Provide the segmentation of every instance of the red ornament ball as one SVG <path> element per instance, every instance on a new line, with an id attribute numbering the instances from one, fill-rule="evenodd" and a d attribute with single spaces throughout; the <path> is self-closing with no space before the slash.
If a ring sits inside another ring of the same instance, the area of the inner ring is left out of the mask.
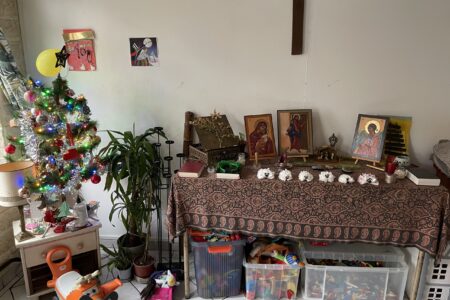
<path id="1" fill-rule="evenodd" d="M 98 174 L 94 174 L 90 179 L 92 183 L 96 184 L 100 183 L 101 179 L 101 178 Z"/>
<path id="2" fill-rule="evenodd" d="M 12 144 L 8 144 L 5 148 L 5 152 L 8 154 L 14 154 L 16 150 L 16 147 Z"/>
<path id="3" fill-rule="evenodd" d="M 31 111 L 32 115 L 37 116 L 39 116 L 42 112 L 41 110 L 36 108 L 32 108 Z"/>
<path id="4" fill-rule="evenodd" d="M 29 102 L 32 103 L 36 101 L 36 93 L 35 95 L 33 91 L 26 91 L 24 94 L 24 99 Z"/>
<path id="5" fill-rule="evenodd" d="M 55 145 L 60 148 L 61 147 L 65 144 L 64 143 L 61 139 L 57 139 L 55 142 Z"/>

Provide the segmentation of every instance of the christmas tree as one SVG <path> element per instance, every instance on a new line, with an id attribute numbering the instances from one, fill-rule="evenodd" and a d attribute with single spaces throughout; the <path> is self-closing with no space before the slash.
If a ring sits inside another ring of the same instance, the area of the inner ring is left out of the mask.
<path id="1" fill-rule="evenodd" d="M 91 112 L 86 99 L 83 95 L 75 96 L 74 91 L 69 88 L 66 80 L 58 76 L 53 82 L 53 88 L 46 87 L 39 82 L 29 81 L 28 89 L 24 96 L 24 105 L 16 120 L 21 132 L 21 136 L 8 137 L 10 143 L 4 148 L 8 154 L 13 155 L 18 147 L 25 149 L 26 156 L 36 164 L 35 177 L 27 179 L 23 193 L 31 193 L 40 194 L 45 204 L 55 206 L 69 194 L 76 194 L 81 187 L 81 182 L 89 180 L 96 184 L 100 182 L 100 175 L 105 168 L 96 158 L 92 152 L 100 143 L 100 138 L 97 134 L 97 123 L 90 119 Z M 14 159 L 11 155 L 8 159 Z"/>

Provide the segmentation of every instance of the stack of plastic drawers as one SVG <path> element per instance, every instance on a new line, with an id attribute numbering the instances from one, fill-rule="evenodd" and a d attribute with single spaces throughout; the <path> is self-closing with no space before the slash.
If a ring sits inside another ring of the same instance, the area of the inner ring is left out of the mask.
<path id="1" fill-rule="evenodd" d="M 425 281 L 425 286 L 422 299 L 425 300 L 450 300 L 450 246 L 448 246 L 446 251 L 444 255 L 439 264 L 433 264 L 435 263 L 434 259 L 430 258 L 428 262 L 428 267 L 424 270 L 426 270 Z"/>
<path id="2" fill-rule="evenodd" d="M 305 261 L 302 278 L 303 293 L 303 299 L 370 299 L 403 300 L 408 271 L 408 267 L 404 261 L 404 255 L 400 250 L 393 247 L 361 244 L 335 244 L 323 247 L 315 247 L 305 243 L 303 254 Z M 365 264 L 373 266 L 381 261 L 383 267 L 360 267 L 358 265 Z"/>

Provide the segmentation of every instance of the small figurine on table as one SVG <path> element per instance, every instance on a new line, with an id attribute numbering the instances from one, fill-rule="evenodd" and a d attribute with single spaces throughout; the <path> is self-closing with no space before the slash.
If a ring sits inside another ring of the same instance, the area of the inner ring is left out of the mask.
<path id="1" fill-rule="evenodd" d="M 339 160 L 335 146 L 337 144 L 338 140 L 334 133 L 329 138 L 329 145 L 324 146 L 320 147 L 317 153 L 317 158 L 318 160 L 337 161 Z"/>

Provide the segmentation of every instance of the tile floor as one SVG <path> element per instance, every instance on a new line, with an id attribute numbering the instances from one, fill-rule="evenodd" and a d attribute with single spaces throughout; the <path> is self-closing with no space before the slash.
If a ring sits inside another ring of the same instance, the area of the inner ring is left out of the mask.
<path id="1" fill-rule="evenodd" d="M 9 271 L 6 277 L 8 282 L 5 284 L 5 275 L 0 282 L 3 287 L 0 291 L 0 300 L 27 300 L 24 284 L 22 271 L 20 263 L 13 263 L 15 264 L 12 268 L 13 272 Z M 121 287 L 116 290 L 119 295 L 119 300 L 140 300 L 140 291 L 145 288 L 146 284 L 140 284 L 133 280 L 132 281 L 124 283 Z M 190 299 L 195 300 L 199 300 L 204 298 L 198 297 L 196 289 L 195 274 L 192 256 L 190 262 Z M 185 299 L 184 294 L 184 281 L 182 281 L 179 286 L 174 289 L 173 300 L 178 300 Z M 102 268 L 102 276 L 100 277 L 101 283 L 112 279 L 112 275 L 106 270 Z M 53 293 L 40 297 L 40 300 L 52 300 L 57 299 Z M 219 299 L 223 299 L 244 300 L 245 298 L 244 293 L 238 296 Z M 103 266 L 108 259 L 106 255 L 102 257 L 102 264 Z M 151 254 L 155 257 L 157 255 Z"/>
<path id="2" fill-rule="evenodd" d="M 12 273 L 8 281 L 0 291 L 0 300 L 26 300 L 26 293 L 20 263 L 13 263 L 16 265 L 12 268 L 17 270 L 17 272 Z M 119 299 L 130 300 L 140 300 L 140 292 L 147 285 L 138 283 L 134 280 L 131 281 L 124 283 L 121 287 L 116 290 L 119 295 Z M 197 296 L 195 279 L 193 262 L 191 258 L 190 263 L 190 289 L 191 295 L 190 299 L 195 300 L 204 299 Z M 175 288 L 173 298 L 173 300 L 178 300 L 185 299 L 184 294 L 184 281 L 182 281 L 179 286 Z M 101 281 L 104 282 L 112 279 L 112 275 L 108 273 L 107 269 L 103 268 L 102 271 Z M 52 294 L 41 296 L 39 300 L 54 300 L 56 296 L 53 292 Z M 225 299 L 245 299 L 243 294 L 239 296 L 227 298 Z M 107 256 L 102 256 L 102 265 L 104 265 L 107 260 Z"/>

